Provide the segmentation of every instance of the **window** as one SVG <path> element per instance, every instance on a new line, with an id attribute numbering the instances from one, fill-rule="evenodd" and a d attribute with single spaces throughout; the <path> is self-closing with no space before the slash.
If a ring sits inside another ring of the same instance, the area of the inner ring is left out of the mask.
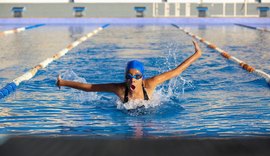
<path id="1" fill-rule="evenodd" d="M 19 18 L 23 16 L 22 14 L 25 9 L 24 7 L 14 7 L 12 8 L 13 16 L 14 17 Z"/>
<path id="2" fill-rule="evenodd" d="M 144 12 L 146 9 L 146 7 L 136 7 L 134 8 L 136 12 L 136 17 L 144 17 Z"/>
<path id="3" fill-rule="evenodd" d="M 205 17 L 208 15 L 206 13 L 208 9 L 207 7 L 197 7 L 198 13 L 198 17 Z"/>
<path id="4" fill-rule="evenodd" d="M 259 11 L 259 17 L 268 17 L 267 12 L 269 11 L 269 7 L 259 7 L 257 8 Z"/>
<path id="5" fill-rule="evenodd" d="M 85 7 L 75 7 L 73 8 L 74 12 L 74 16 L 77 17 L 83 17 L 83 12 L 85 11 Z"/>

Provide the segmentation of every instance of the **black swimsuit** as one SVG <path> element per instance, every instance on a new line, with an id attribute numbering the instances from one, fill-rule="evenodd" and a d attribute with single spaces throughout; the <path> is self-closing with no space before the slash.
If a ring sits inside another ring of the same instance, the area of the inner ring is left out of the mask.
<path id="1" fill-rule="evenodd" d="M 128 93 L 129 89 L 128 91 L 128 86 L 126 86 L 125 94 L 123 103 L 129 102 L 128 101 Z M 148 94 L 147 93 L 143 85 L 142 85 L 144 97 L 144 100 L 149 100 Z"/>

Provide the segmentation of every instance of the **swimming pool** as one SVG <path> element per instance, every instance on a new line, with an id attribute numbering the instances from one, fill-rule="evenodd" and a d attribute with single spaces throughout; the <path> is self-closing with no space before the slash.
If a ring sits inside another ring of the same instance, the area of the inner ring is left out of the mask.
<path id="1" fill-rule="evenodd" d="M 67 78 L 76 79 L 80 78 L 90 83 L 120 82 L 124 80 L 124 67 L 129 60 L 138 59 L 145 64 L 147 78 L 175 67 L 193 53 L 192 38 L 168 24 L 112 24 L 107 28 L 70 51 L 67 55 L 52 63 L 33 78 L 20 84 L 15 93 L 1 101 L 0 135 L 29 135 L 62 136 L 115 137 L 133 138 L 148 137 L 233 137 L 256 136 L 270 136 L 270 96 L 269 87 L 265 80 L 244 70 L 239 66 L 225 59 L 218 53 L 200 44 L 203 51 L 203 56 L 178 77 L 158 87 L 153 100 L 148 103 L 152 108 L 130 112 L 120 108 L 118 99 L 113 94 L 105 93 L 85 93 L 66 88 L 58 89 L 55 85 L 56 77 L 60 73 Z M 0 37 L 0 59 L 1 63 L 0 72 L 1 87 L 30 69 L 48 57 L 50 57 L 83 35 L 97 28 L 100 24 L 55 25 L 51 24 L 39 28 L 8 36 Z M 207 39 L 233 55 L 245 61 L 251 65 L 270 74 L 269 60 L 270 34 L 233 25 L 212 25 L 202 24 L 184 25 L 179 24 L 187 30 Z M 0 30 L 6 30 L 20 25 L 1 25 Z M 269 27 L 269 25 L 256 25 L 263 27 Z"/>

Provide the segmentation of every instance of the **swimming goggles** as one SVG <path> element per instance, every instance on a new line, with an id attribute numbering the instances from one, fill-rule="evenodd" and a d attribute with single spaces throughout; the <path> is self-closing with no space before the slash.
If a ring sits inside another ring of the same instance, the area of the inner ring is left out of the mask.
<path id="1" fill-rule="evenodd" d="M 133 78 L 137 80 L 141 79 L 143 77 L 142 74 L 138 74 L 134 75 L 130 74 L 127 74 L 126 77 L 126 79 L 132 79 Z"/>

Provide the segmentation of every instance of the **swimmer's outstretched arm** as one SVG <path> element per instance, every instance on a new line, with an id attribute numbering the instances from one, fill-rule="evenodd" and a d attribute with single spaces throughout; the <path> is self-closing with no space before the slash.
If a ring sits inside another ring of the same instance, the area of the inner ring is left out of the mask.
<path id="1" fill-rule="evenodd" d="M 170 79 L 179 75 L 188 67 L 202 55 L 201 49 L 200 48 L 197 42 L 193 41 L 192 41 L 194 45 L 195 51 L 195 53 L 187 59 L 174 69 L 171 70 L 163 73 L 159 75 L 157 75 L 148 79 L 146 79 L 146 86 L 147 84 L 149 88 L 154 88 L 158 85 Z"/>
<path id="2" fill-rule="evenodd" d="M 61 77 L 59 74 L 56 85 L 60 88 L 62 86 L 70 87 L 75 89 L 82 90 L 88 92 L 112 92 L 118 94 L 120 87 L 119 89 L 120 84 L 116 83 L 104 84 L 90 84 L 78 82 L 65 80 L 61 79 Z"/>

